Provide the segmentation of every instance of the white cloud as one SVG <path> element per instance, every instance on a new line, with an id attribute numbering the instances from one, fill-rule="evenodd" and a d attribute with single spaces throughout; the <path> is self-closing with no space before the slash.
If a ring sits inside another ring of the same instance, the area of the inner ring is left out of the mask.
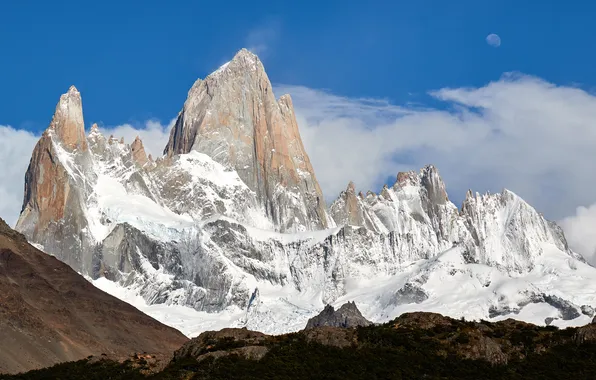
<path id="1" fill-rule="evenodd" d="M 14 226 L 18 218 L 21 208 L 23 200 L 24 183 L 25 173 L 29 164 L 31 153 L 39 137 L 27 131 L 15 129 L 9 126 L 0 126 L 0 162 L 3 166 L 0 170 L 0 215 L 9 225 Z"/>
<path id="2" fill-rule="evenodd" d="M 559 223 L 564 230 L 567 239 L 571 247 L 576 251 L 582 253 L 585 258 L 593 265 L 596 265 L 596 203 L 589 207 L 580 207 L 576 210 L 576 214 L 572 216 L 563 219 Z"/>
<path id="3" fill-rule="evenodd" d="M 534 77 L 517 74 L 506 74 L 499 80 L 480 88 L 442 89 L 429 94 L 442 102 L 444 107 L 433 109 L 420 109 L 395 106 L 383 101 L 344 98 L 329 93 L 296 86 L 275 86 L 276 94 L 290 93 L 293 97 L 304 143 L 327 198 L 334 198 L 352 179 L 361 190 L 378 190 L 386 178 L 404 170 L 416 170 L 430 162 L 440 168 L 453 200 L 460 202 L 468 188 L 481 192 L 500 191 L 504 186 L 517 193 L 550 218 L 556 220 L 567 216 L 579 206 L 592 204 L 596 199 L 596 171 L 594 167 L 596 140 L 596 96 L 575 87 L 557 86 Z M 567 221 L 565 228 L 573 248 L 589 257 L 596 248 L 596 241 L 586 246 L 574 237 L 582 234 L 575 227 L 588 219 L 582 217 L 575 223 Z"/>
<path id="4" fill-rule="evenodd" d="M 247 35 L 244 42 L 247 49 L 253 53 L 256 54 L 262 59 L 268 55 L 271 48 L 277 40 L 281 30 L 281 23 L 276 19 L 270 19 L 257 28 L 250 30 Z"/>

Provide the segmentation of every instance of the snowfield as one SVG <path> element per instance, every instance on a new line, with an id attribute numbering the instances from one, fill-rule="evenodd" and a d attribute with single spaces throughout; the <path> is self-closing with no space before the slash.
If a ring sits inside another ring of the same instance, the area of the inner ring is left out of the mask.
<path id="1" fill-rule="evenodd" d="M 539 325 L 545 325 L 546 318 L 553 318 L 552 325 L 560 327 L 579 326 L 589 323 L 593 317 L 583 314 L 569 320 L 561 319 L 559 309 L 545 302 L 530 303 L 520 308 L 519 304 L 528 301 L 528 293 L 551 294 L 562 298 L 569 294 L 577 306 L 594 304 L 595 269 L 587 264 L 567 257 L 554 247 L 545 247 L 550 252 L 541 263 L 537 264 L 533 271 L 523 276 L 509 277 L 486 265 L 462 263 L 460 249 L 451 249 L 430 260 L 421 260 L 405 266 L 404 273 L 371 279 L 346 279 L 346 293 L 330 304 L 337 308 L 349 301 L 355 301 L 365 318 L 378 323 L 387 322 L 406 312 L 421 311 L 436 312 L 456 318 L 496 321 L 512 318 Z M 246 311 L 233 306 L 216 313 L 199 312 L 187 306 L 157 304 L 149 305 L 138 292 L 103 278 L 90 281 L 97 287 L 129 303 L 163 323 L 173 327 L 190 337 L 198 336 L 203 331 L 216 330 L 226 327 L 245 327 L 271 334 L 280 334 L 297 331 L 304 328 L 308 319 L 318 314 L 324 307 L 319 292 L 301 292 L 259 283 L 259 296 Z M 396 291 L 415 276 L 429 276 L 428 280 L 423 288 L 430 296 L 424 302 L 395 305 L 392 299 Z M 489 317 L 486 310 L 495 305 L 520 311 L 511 314 Z"/>

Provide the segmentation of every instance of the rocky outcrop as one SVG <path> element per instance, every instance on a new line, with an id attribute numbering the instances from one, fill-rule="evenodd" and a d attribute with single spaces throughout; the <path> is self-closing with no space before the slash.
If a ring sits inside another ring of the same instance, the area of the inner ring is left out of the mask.
<path id="1" fill-rule="evenodd" d="M 277 228 L 282 231 L 313 230 L 325 228 L 333 224 L 332 220 L 327 216 L 324 198 L 301 139 L 290 95 L 284 95 L 276 102 L 271 84 L 261 62 L 255 55 L 242 48 L 231 61 L 203 80 L 198 79 L 189 92 L 188 97 L 174 127 L 171 132 L 170 139 L 164 153 L 169 156 L 197 151 L 206 154 L 218 162 L 236 171 L 249 188 L 257 194 L 258 199 Z"/>
<path id="2" fill-rule="evenodd" d="M 322 312 L 309 320 L 305 328 L 310 329 L 325 326 L 348 328 L 371 325 L 372 323 L 362 316 L 355 303 L 353 302 L 348 302 L 340 307 L 337 311 L 330 305 L 326 305 Z"/>
<path id="3" fill-rule="evenodd" d="M 107 354 L 116 358 L 125 357 L 131 352 L 148 352 L 154 354 L 168 354 L 188 340 L 181 333 L 154 320 L 130 305 L 115 298 L 96 288 L 85 279 L 59 260 L 36 249 L 27 242 L 25 236 L 11 229 L 0 218 L 0 342 L 0 373 L 25 371 L 48 366 L 65 361 L 79 360 L 91 355 Z"/>
<path id="4" fill-rule="evenodd" d="M 137 136 L 131 146 L 132 156 L 133 160 L 138 164 L 142 166 L 146 164 L 149 160 L 145 151 L 142 141 L 139 136 Z"/>
<path id="5" fill-rule="evenodd" d="M 341 225 L 363 226 L 372 231 L 377 232 L 381 232 L 377 226 L 380 222 L 377 220 L 375 215 L 371 215 L 365 207 L 363 203 L 363 195 L 361 194 L 357 196 L 355 190 L 355 184 L 350 182 L 346 190 L 341 193 L 338 198 L 330 207 L 330 214 L 336 224 Z"/>
<path id="6" fill-rule="evenodd" d="M 428 373 L 427 365 L 436 361 L 447 366 L 446 360 L 450 363 L 459 361 L 477 366 L 487 365 L 498 373 L 508 365 L 516 366 L 525 361 L 537 363 L 546 358 L 557 358 L 562 348 L 576 350 L 578 345 L 593 342 L 596 338 L 594 325 L 561 330 L 551 327 L 541 327 L 509 319 L 494 323 L 457 320 L 434 313 L 404 313 L 391 322 L 362 329 L 349 329 L 327 326 L 305 330 L 292 334 L 276 336 L 269 336 L 242 329 L 226 329 L 219 333 L 207 332 L 189 342 L 175 354 L 170 367 L 194 358 L 199 362 L 209 357 L 219 358 L 235 354 L 247 359 L 270 361 L 277 364 L 283 357 L 283 363 L 293 360 L 296 367 L 307 366 L 312 368 L 314 359 L 328 365 L 335 363 L 340 366 L 349 364 L 337 360 L 341 353 L 351 352 L 350 358 L 360 354 L 362 359 L 369 361 L 374 357 L 392 352 L 386 365 L 400 367 L 394 361 L 412 352 L 419 359 L 407 364 L 420 366 L 420 374 Z M 251 358 L 245 353 L 257 347 L 263 354 Z M 330 355 L 337 356 L 333 361 L 316 355 Z M 305 347 L 304 342 L 316 344 Z M 589 351 L 589 345 L 582 348 Z M 384 374 L 396 372 L 392 370 Z M 546 353 L 545 358 L 539 357 Z"/>
<path id="7" fill-rule="evenodd" d="M 87 144 L 85 136 L 85 132 L 81 96 L 76 87 L 71 86 L 67 92 L 61 96 L 55 111 L 55 113 L 48 130 L 54 132 L 58 140 L 62 142 L 63 148 L 70 152 L 77 150 L 83 151 L 87 149 Z"/>
<path id="8" fill-rule="evenodd" d="M 174 352 L 172 362 L 180 361 L 187 358 L 193 358 L 200 362 L 208 358 L 219 358 L 230 355 L 237 355 L 243 358 L 251 360 L 259 360 L 265 356 L 269 349 L 264 344 L 269 340 L 269 336 L 259 332 L 242 329 L 225 328 L 219 331 L 208 331 L 203 333 L 187 342 L 180 348 Z"/>

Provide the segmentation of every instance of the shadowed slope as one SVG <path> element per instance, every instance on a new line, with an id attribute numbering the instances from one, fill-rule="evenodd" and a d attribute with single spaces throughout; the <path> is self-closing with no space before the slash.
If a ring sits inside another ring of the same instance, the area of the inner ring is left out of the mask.
<path id="1" fill-rule="evenodd" d="M 77 360 L 90 355 L 108 354 L 113 357 L 123 357 L 134 351 L 168 354 L 188 340 L 179 332 L 160 323 L 131 306 L 96 288 L 65 264 L 31 246 L 21 234 L 12 229 L 0 218 L 0 343 L 0 372 L 19 372 L 52 365 L 59 362 Z"/>

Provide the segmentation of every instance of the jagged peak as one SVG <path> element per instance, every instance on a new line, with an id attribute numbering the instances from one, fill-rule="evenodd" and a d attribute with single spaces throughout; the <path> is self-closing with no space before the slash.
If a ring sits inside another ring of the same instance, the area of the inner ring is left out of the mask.
<path id="1" fill-rule="evenodd" d="M 75 85 L 71 85 L 69 88 L 67 93 L 70 94 L 80 94 L 80 92 L 78 90 Z"/>
<path id="2" fill-rule="evenodd" d="M 278 105 L 283 106 L 289 109 L 289 110 L 293 110 L 293 102 L 290 94 L 285 94 L 281 96 L 278 101 Z"/>
<path id="3" fill-rule="evenodd" d="M 431 165 L 427 165 L 421 169 L 420 174 L 420 181 L 422 185 L 427 191 L 429 197 L 433 203 L 438 204 L 445 204 L 448 200 L 445 183 L 441 177 L 438 170 L 435 166 Z"/>
<path id="4" fill-rule="evenodd" d="M 56 109 L 56 113 L 59 110 L 63 112 L 71 107 L 72 102 L 78 102 L 81 109 L 82 114 L 81 94 L 74 85 L 69 87 L 67 92 L 61 95 L 58 103 Z"/>
<path id="5" fill-rule="evenodd" d="M 418 175 L 416 172 L 412 171 L 409 171 L 405 172 L 398 172 L 396 179 L 396 181 L 393 186 L 399 186 L 414 185 L 418 183 L 419 179 Z"/>
<path id="6" fill-rule="evenodd" d="M 440 175 L 439 171 L 434 165 L 430 164 L 428 164 L 423 167 L 420 171 L 420 176 L 423 181 L 425 177 L 426 178 L 430 178 L 434 177 L 441 181 L 442 183 L 442 179 Z"/>
<path id="7" fill-rule="evenodd" d="M 140 137 L 140 136 L 137 135 L 131 146 L 131 150 L 133 158 L 133 160 L 141 166 L 146 164 L 149 160 L 149 159 L 146 154 L 143 143 Z"/>
<path id="8" fill-rule="evenodd" d="M 506 188 L 503 188 L 500 195 L 509 197 L 511 198 L 520 199 L 522 198 L 517 195 L 517 194 L 510 190 Z"/>
<path id="9" fill-rule="evenodd" d="M 260 61 L 257 55 L 249 50 L 245 48 L 241 48 L 234 56 L 232 60 L 230 61 L 231 63 L 236 62 L 244 63 L 248 62 L 252 62 L 257 63 L 255 62 Z"/>
<path id="10" fill-rule="evenodd" d="M 90 131 L 88 135 L 88 139 L 90 139 L 94 140 L 103 138 L 103 136 L 100 131 L 98 125 L 95 123 L 93 123 L 91 127 Z"/>
<path id="11" fill-rule="evenodd" d="M 237 52 L 231 60 L 227 62 L 222 65 L 215 71 L 208 75 L 206 79 L 217 78 L 222 74 L 237 71 L 255 71 L 259 69 L 264 71 L 263 65 L 257 55 L 251 52 L 245 48 L 243 48 Z M 202 83 L 197 81 L 195 85 Z"/>
<path id="12" fill-rule="evenodd" d="M 350 181 L 347 187 L 346 191 L 349 193 L 355 193 L 355 185 L 353 181 Z"/>
<path id="13" fill-rule="evenodd" d="M 75 149 L 87 150 L 85 134 L 81 95 L 75 86 L 71 86 L 66 93 L 61 95 L 56 107 L 52 120 L 48 128 L 48 132 L 50 132 L 63 144 L 64 148 L 71 151 Z"/>
<path id="14" fill-rule="evenodd" d="M 387 184 L 385 184 L 382 189 L 380 193 L 381 196 L 386 199 L 390 199 L 389 188 Z"/>
<path id="15" fill-rule="evenodd" d="M 437 172 L 438 174 L 438 169 L 433 165 L 431 164 L 427 164 L 421 169 L 421 173 L 428 173 Z"/>

